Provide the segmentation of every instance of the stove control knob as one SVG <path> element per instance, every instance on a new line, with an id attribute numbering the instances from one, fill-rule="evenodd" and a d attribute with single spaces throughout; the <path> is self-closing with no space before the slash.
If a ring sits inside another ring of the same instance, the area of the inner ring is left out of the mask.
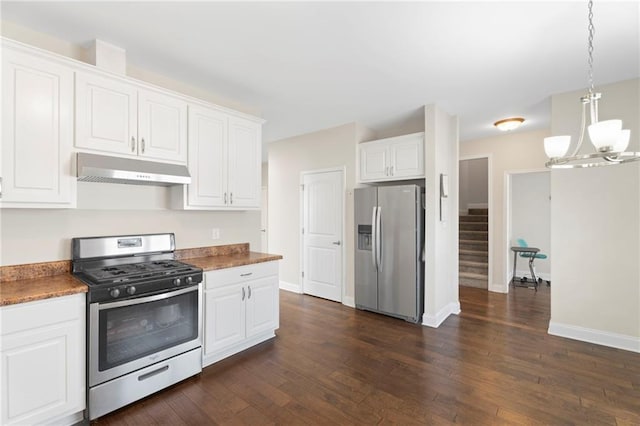
<path id="1" fill-rule="evenodd" d="M 109 293 L 112 298 L 117 298 L 120 294 L 120 290 L 117 288 L 112 288 Z"/>
<path id="2" fill-rule="evenodd" d="M 128 286 L 126 290 L 129 295 L 134 295 L 136 291 L 136 287 L 134 286 Z"/>
<path id="3" fill-rule="evenodd" d="M 185 283 L 189 285 L 193 283 L 193 278 L 191 276 L 187 276 L 185 281 L 187 282 Z"/>
<path id="4" fill-rule="evenodd" d="M 180 278 L 176 278 L 173 280 L 173 284 L 176 286 L 179 286 L 181 284 L 181 280 Z"/>

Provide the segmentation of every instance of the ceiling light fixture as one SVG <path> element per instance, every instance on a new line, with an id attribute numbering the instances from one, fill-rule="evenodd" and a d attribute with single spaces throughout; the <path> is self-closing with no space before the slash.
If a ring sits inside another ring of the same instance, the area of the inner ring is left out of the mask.
<path id="1" fill-rule="evenodd" d="M 511 117 L 494 122 L 494 126 L 503 131 L 508 131 L 513 130 L 519 127 L 525 120 L 521 117 Z"/>
<path id="2" fill-rule="evenodd" d="M 630 140 L 630 130 L 622 128 L 622 120 L 612 120 L 598 121 L 598 103 L 602 94 L 594 92 L 593 73 L 593 38 L 594 34 L 593 15 L 593 0 L 588 1 L 588 74 L 590 86 L 586 95 L 581 97 L 582 109 L 582 116 L 580 137 L 576 147 L 570 156 L 566 156 L 571 142 L 571 136 L 552 136 L 544 139 L 544 150 L 549 159 L 545 166 L 549 168 L 583 168 L 622 164 L 634 161 L 640 160 L 640 152 L 625 152 Z M 586 110 L 588 104 L 590 108 L 590 123 L 588 130 L 590 140 L 596 150 L 594 154 L 577 155 L 583 143 L 586 124 Z"/>

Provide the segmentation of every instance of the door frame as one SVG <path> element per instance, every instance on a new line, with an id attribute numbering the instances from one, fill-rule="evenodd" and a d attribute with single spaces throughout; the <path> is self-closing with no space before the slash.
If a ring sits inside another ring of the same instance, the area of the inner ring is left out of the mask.
<path id="1" fill-rule="evenodd" d="M 504 256 L 503 275 L 504 279 L 503 284 L 504 288 L 503 293 L 509 293 L 510 289 L 510 283 L 512 276 L 509 272 L 509 267 L 513 260 L 513 254 L 510 249 L 511 231 L 511 206 L 512 202 L 511 198 L 512 184 L 512 178 L 514 175 L 545 172 L 552 172 L 547 168 L 535 168 L 531 169 L 526 169 L 506 170 L 504 173 L 503 220 L 504 225 L 503 234 L 504 232 L 503 251 Z"/>
<path id="2" fill-rule="evenodd" d="M 304 281 L 302 277 L 302 273 L 304 268 L 304 237 L 302 233 L 302 228 L 304 221 L 304 201 L 303 186 L 305 176 L 309 175 L 333 172 L 340 172 L 342 179 L 342 211 L 341 215 L 342 221 L 341 226 L 342 255 L 341 298 L 340 303 L 345 304 L 346 270 L 346 241 L 345 237 L 346 233 L 346 175 L 346 166 L 338 167 L 300 171 L 299 196 L 299 264 L 298 277 L 300 281 L 299 289 L 301 294 L 304 294 Z"/>
<path id="3" fill-rule="evenodd" d="M 493 170 L 492 161 L 493 154 L 489 153 L 484 154 L 477 154 L 462 156 L 458 158 L 458 170 L 461 161 L 481 159 L 487 159 L 487 186 L 488 224 L 488 273 L 487 280 L 488 282 L 487 291 L 499 292 L 503 292 L 499 286 L 494 284 L 493 279 L 494 278 L 493 269 L 494 260 L 493 251 L 495 236 L 493 230 L 493 187 L 492 182 Z M 459 199 L 460 183 L 459 171 L 458 174 L 458 197 Z M 458 230 L 458 238 L 459 236 L 459 228 Z"/>

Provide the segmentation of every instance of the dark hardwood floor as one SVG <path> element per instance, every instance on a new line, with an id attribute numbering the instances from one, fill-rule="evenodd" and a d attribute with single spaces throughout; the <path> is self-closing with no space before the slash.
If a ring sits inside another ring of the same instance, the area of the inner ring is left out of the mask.
<path id="1" fill-rule="evenodd" d="M 507 295 L 489 293 L 485 290 L 460 287 L 462 315 L 449 317 L 437 330 L 354 309 L 313 297 L 281 291 L 281 325 L 276 338 L 205 369 L 201 374 L 139 402 L 99 419 L 98 424 L 119 425 L 294 424 L 467 424 L 473 425 L 496 424 L 597 424 L 640 425 L 640 354 L 580 342 L 548 335 L 549 307 L 549 289 L 543 285 L 538 292 L 519 287 Z"/>

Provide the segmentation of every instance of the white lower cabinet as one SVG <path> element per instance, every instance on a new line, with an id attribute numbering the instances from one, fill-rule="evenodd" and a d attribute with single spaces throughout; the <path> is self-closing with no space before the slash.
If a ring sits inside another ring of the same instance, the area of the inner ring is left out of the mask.
<path id="1" fill-rule="evenodd" d="M 279 294 L 278 261 L 268 262 L 207 272 L 205 273 L 203 366 L 211 364 L 275 336 L 275 331 L 279 326 Z"/>
<path id="2" fill-rule="evenodd" d="M 1 388 L 0 425 L 22 424 L 73 424 L 82 419 L 82 413 L 85 407 L 85 294 L 77 294 L 61 297 L 7 306 L 0 308 L 1 342 Z"/>

